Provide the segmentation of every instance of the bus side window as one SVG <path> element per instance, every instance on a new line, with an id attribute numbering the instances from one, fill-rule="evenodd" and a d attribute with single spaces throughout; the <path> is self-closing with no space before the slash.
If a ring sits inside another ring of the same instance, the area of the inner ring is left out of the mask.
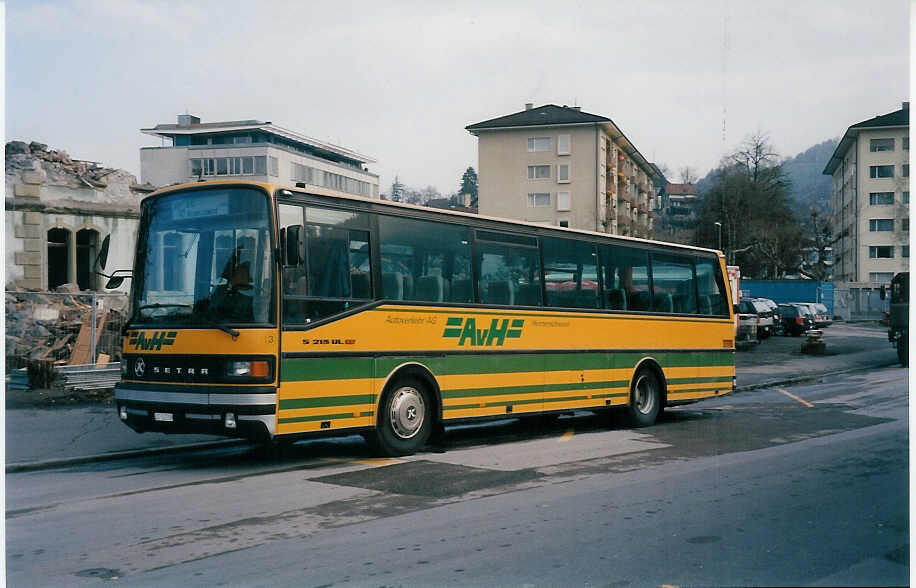
<path id="1" fill-rule="evenodd" d="M 693 263 L 692 258 L 685 256 L 653 253 L 651 263 L 654 292 L 655 310 L 659 312 L 697 314 L 697 294 Z"/>
<path id="2" fill-rule="evenodd" d="M 476 252 L 475 265 L 478 275 L 479 302 L 486 304 L 525 306 L 541 306 L 541 271 L 537 249 L 532 247 L 523 247 L 478 241 Z"/>
<path id="3" fill-rule="evenodd" d="M 721 275 L 717 270 L 717 260 L 699 258 L 695 260 L 698 297 L 699 314 L 707 314 L 719 316 L 729 316 L 723 282 Z"/>
<path id="4" fill-rule="evenodd" d="M 380 215 L 378 219 L 382 272 L 382 298 L 431 302 L 471 302 L 470 275 L 470 236 L 467 228 L 445 223 Z"/>
<path id="5" fill-rule="evenodd" d="M 546 292 L 546 305 L 557 307 L 588 308 L 598 308 L 600 304 L 598 293 L 597 256 L 594 246 L 589 243 L 564 239 L 543 238 L 542 242 L 544 265 L 544 276 Z"/>
<path id="6" fill-rule="evenodd" d="M 646 311 L 651 310 L 653 301 L 650 289 L 648 252 L 640 249 L 614 245 L 601 247 L 601 261 L 605 276 L 605 300 L 606 308 L 622 310 L 635 310 Z"/>

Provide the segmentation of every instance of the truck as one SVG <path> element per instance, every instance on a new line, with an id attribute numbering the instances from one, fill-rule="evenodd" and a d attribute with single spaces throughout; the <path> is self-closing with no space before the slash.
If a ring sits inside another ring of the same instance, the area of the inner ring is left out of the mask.
<path id="1" fill-rule="evenodd" d="M 898 359 L 903 367 L 908 366 L 908 345 L 909 297 L 909 272 L 896 273 L 891 282 L 890 289 L 890 300 L 888 322 L 888 339 L 896 347 Z M 881 291 L 881 300 L 886 299 L 887 293 L 886 287 L 882 286 Z"/>

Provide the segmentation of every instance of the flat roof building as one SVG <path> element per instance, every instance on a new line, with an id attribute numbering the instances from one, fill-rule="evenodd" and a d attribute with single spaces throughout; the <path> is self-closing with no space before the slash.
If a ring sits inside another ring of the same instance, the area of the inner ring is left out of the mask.
<path id="1" fill-rule="evenodd" d="M 378 198 L 379 194 L 379 176 L 368 170 L 367 164 L 375 163 L 374 159 L 343 147 L 320 141 L 275 125 L 269 121 L 247 120 L 201 123 L 200 117 L 179 114 L 177 124 L 158 124 L 154 127 L 141 129 L 143 133 L 161 138 L 165 144 L 159 147 L 145 147 L 141 149 L 141 181 L 161 186 L 204 179 L 225 179 L 240 177 L 250 180 L 294 185 L 299 184 L 318 186 L 356 195 Z"/>

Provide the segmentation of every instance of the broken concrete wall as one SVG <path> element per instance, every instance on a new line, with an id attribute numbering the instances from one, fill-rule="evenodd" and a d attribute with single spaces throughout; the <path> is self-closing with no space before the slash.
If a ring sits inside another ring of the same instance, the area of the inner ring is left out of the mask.
<path id="1" fill-rule="evenodd" d="M 75 282 L 78 263 L 85 265 L 85 246 L 81 249 L 77 240 L 78 232 L 86 230 L 83 236 L 93 238 L 96 252 L 105 236 L 111 236 L 111 247 L 106 271 L 132 268 L 139 213 L 139 200 L 153 190 L 153 186 L 137 185 L 135 176 L 123 170 L 102 167 L 95 163 L 70 159 L 66 152 L 50 150 L 43 144 L 14 141 L 6 144 L 6 286 L 34 289 L 49 289 L 49 229 L 64 229 L 69 240 L 61 250 L 55 249 L 53 264 L 67 263 L 65 280 L 51 268 L 56 282 Z M 92 288 L 99 289 L 103 284 L 94 281 Z M 120 288 L 125 292 L 129 287 L 129 281 Z"/>

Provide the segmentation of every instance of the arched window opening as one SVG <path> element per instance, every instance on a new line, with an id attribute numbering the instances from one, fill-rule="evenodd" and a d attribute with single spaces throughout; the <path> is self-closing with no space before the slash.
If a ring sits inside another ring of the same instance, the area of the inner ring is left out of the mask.
<path id="1" fill-rule="evenodd" d="M 49 230 L 47 234 L 47 254 L 48 288 L 53 289 L 68 282 L 70 231 L 62 228 L 55 228 Z"/>
<path id="2" fill-rule="evenodd" d="M 98 281 L 95 272 L 94 262 L 97 255 L 99 239 L 98 238 L 99 234 L 96 230 L 90 229 L 84 229 L 76 232 L 76 275 L 77 283 L 81 290 L 96 290 Z"/>

